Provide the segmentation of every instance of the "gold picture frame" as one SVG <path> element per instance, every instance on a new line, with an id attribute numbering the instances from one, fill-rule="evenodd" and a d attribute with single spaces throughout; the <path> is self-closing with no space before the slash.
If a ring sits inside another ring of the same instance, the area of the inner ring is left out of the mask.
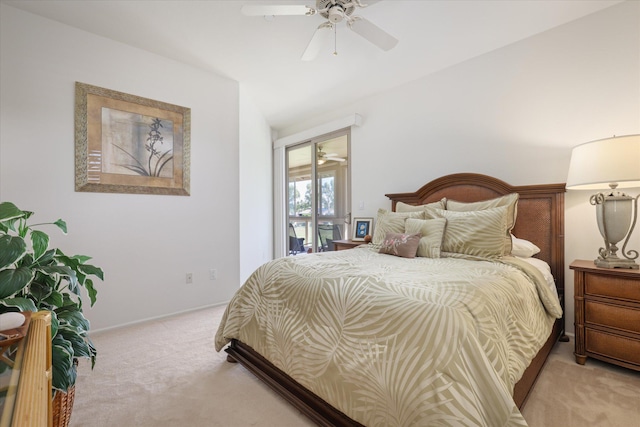
<path id="1" fill-rule="evenodd" d="M 190 195 L 190 109 L 183 107 L 98 87 L 76 81 L 75 88 L 75 192 L 94 192 L 173 195 Z"/>

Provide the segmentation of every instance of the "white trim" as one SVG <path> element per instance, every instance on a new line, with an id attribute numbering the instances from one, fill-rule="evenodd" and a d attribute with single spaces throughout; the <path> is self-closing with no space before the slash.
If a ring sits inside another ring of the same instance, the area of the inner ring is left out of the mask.
<path id="1" fill-rule="evenodd" d="M 217 307 L 227 305 L 230 301 L 226 301 L 187 309 L 155 316 L 148 317 L 141 319 L 117 325 L 91 330 L 89 332 L 90 337 L 93 337 L 94 335 L 113 330 L 145 323 L 153 321 L 160 320 L 193 312 Z"/>
<path id="2" fill-rule="evenodd" d="M 274 150 L 278 148 L 285 147 L 294 144 L 332 132 L 352 126 L 361 126 L 363 117 L 356 113 L 346 117 L 329 122 L 304 131 L 281 138 L 275 140 L 273 144 Z"/>
<path id="3" fill-rule="evenodd" d="M 287 206 L 286 177 L 286 160 L 285 162 L 286 148 L 283 146 L 274 148 L 273 157 L 273 181 L 274 221 L 274 259 L 286 256 L 288 251 L 288 236 L 287 213 L 284 206 Z"/>
<path id="4" fill-rule="evenodd" d="M 286 147 L 292 145 L 324 135 L 354 126 L 361 126 L 363 118 L 358 113 L 353 114 L 312 128 L 292 135 L 274 140 L 273 145 L 273 181 L 274 245 L 273 251 L 274 259 L 286 256 L 288 252 L 288 239 L 287 208 L 286 169 Z M 350 186 L 350 174 L 348 178 Z"/>

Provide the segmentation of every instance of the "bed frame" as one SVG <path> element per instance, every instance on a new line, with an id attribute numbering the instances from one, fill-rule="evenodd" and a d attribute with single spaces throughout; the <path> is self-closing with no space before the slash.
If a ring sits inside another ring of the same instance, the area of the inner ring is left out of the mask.
<path id="1" fill-rule="evenodd" d="M 541 249 L 537 257 L 547 262 L 550 266 L 555 279 L 561 305 L 564 312 L 564 200 L 565 184 L 553 184 L 518 186 L 512 186 L 498 179 L 484 175 L 468 173 L 461 173 L 442 177 L 429 182 L 415 192 L 385 195 L 391 200 L 393 211 L 399 202 L 417 205 L 438 201 L 444 197 L 463 202 L 472 202 L 490 199 L 514 192 L 519 193 L 517 220 L 513 232 L 517 237 L 531 241 Z M 303 387 L 250 348 L 237 340 L 233 340 L 226 350 L 229 362 L 239 362 L 277 392 L 299 410 L 321 426 L 356 426 L 360 425 L 349 418 Z M 551 335 L 516 385 L 514 391 L 514 400 L 518 407 L 522 408 L 553 346 L 558 339 L 564 340 L 564 317 L 555 322 Z"/>

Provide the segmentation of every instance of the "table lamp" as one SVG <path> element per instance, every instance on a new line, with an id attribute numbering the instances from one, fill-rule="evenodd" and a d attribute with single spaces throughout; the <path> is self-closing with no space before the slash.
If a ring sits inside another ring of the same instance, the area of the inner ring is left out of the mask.
<path id="1" fill-rule="evenodd" d="M 600 248 L 598 258 L 594 261 L 597 266 L 607 268 L 627 268 L 638 269 L 638 265 L 635 261 L 639 255 L 638 250 L 627 250 L 626 247 L 637 221 L 638 201 L 640 195 L 635 198 L 618 191 L 618 188 L 627 188 L 640 187 L 640 135 L 628 135 L 593 141 L 574 147 L 572 151 L 566 188 L 581 190 L 604 190 L 590 197 L 590 203 L 596 206 L 596 214 L 598 226 L 605 243 L 604 248 Z M 620 256 L 618 256 L 618 243 L 624 241 Z"/>

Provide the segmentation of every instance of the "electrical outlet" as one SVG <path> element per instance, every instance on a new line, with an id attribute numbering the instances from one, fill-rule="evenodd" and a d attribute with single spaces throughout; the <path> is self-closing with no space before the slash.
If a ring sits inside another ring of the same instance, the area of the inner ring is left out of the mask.
<path id="1" fill-rule="evenodd" d="M 193 282 L 193 277 L 192 273 L 186 273 L 186 284 L 192 284 Z"/>
<path id="2" fill-rule="evenodd" d="M 210 280 L 217 280 L 217 270 L 215 269 L 210 269 L 209 274 L 210 272 Z"/>

